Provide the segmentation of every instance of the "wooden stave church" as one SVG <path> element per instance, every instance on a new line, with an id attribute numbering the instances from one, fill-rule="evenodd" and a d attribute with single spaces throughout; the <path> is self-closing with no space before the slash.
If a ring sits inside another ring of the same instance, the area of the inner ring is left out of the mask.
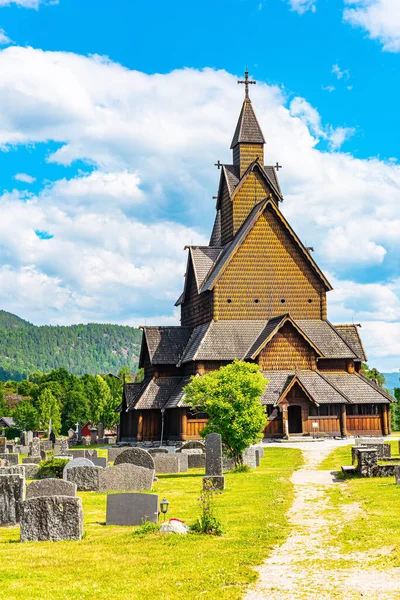
<path id="1" fill-rule="evenodd" d="M 144 327 L 139 366 L 144 368 L 144 382 L 125 384 L 120 411 L 120 441 L 143 442 L 163 439 L 170 442 L 197 439 L 208 417 L 192 411 L 185 402 L 183 389 L 193 375 L 206 373 L 237 359 L 257 362 L 269 383 L 261 400 L 268 416 L 264 437 L 269 438 L 318 433 L 329 436 L 366 435 L 388 435 L 390 431 L 390 411 L 391 395 L 361 374 L 361 364 L 367 358 L 355 324 L 332 325 L 327 318 L 326 294 L 332 287 L 314 260 L 309 249 L 304 246 L 278 208 L 283 199 L 278 179 L 278 166 L 264 166 L 264 137 L 248 94 L 248 76 L 246 72 L 245 97 L 232 141 L 233 165 L 221 165 L 215 222 L 208 247 L 189 246 L 184 289 L 176 304 L 181 310 L 181 326 Z"/>

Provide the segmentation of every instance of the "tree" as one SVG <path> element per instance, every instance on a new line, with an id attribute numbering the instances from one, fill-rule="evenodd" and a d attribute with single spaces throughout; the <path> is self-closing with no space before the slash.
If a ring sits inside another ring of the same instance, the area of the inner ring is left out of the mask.
<path id="1" fill-rule="evenodd" d="M 105 409 L 111 398 L 111 394 L 110 389 L 104 379 L 100 375 L 96 375 L 92 383 L 89 396 L 88 395 L 89 405 L 89 416 L 92 424 L 98 424 L 101 420 Z"/>
<path id="2" fill-rule="evenodd" d="M 10 408 L 6 402 L 3 388 L 0 384 L 0 417 L 5 417 L 10 416 L 11 412 Z"/>
<path id="3" fill-rule="evenodd" d="M 20 431 L 35 430 L 38 426 L 38 414 L 36 410 L 29 400 L 25 399 L 20 401 L 14 410 L 12 414 L 14 419 L 16 428 L 22 430 Z"/>
<path id="4" fill-rule="evenodd" d="M 62 430 L 65 435 L 70 428 L 75 429 L 77 422 L 86 423 L 88 419 L 88 404 L 86 396 L 82 390 L 78 389 L 73 389 L 66 394 L 62 412 Z"/>
<path id="5" fill-rule="evenodd" d="M 46 388 L 41 392 L 39 399 L 39 422 L 42 428 L 48 429 L 51 418 L 52 428 L 56 435 L 60 432 L 61 426 L 61 417 L 59 404 L 57 398 L 53 394 L 50 389 Z"/>
<path id="6" fill-rule="evenodd" d="M 397 402 L 393 403 L 391 409 L 392 424 L 392 428 L 395 432 L 400 430 L 400 388 L 394 388 L 394 395 Z"/>
<path id="7" fill-rule="evenodd" d="M 191 382 L 185 388 L 186 401 L 197 411 L 207 413 L 209 422 L 201 432 L 202 437 L 209 433 L 220 433 L 228 455 L 235 461 L 235 467 L 243 464 L 243 452 L 252 444 L 257 442 L 262 436 L 262 430 L 266 422 L 266 417 L 260 398 L 266 387 L 267 381 L 261 373 L 257 364 L 243 362 L 236 360 L 234 362 L 217 370 L 201 376 L 193 376 Z"/>
<path id="8" fill-rule="evenodd" d="M 385 377 L 375 368 L 369 368 L 368 364 L 364 363 L 362 363 L 362 374 L 369 379 L 373 381 L 382 387 L 385 383 Z"/>

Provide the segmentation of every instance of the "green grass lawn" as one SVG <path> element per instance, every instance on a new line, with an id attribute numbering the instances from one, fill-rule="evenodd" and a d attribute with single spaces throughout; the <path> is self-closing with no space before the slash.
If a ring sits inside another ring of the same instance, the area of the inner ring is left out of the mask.
<path id="1" fill-rule="evenodd" d="M 267 448 L 259 468 L 248 473 L 226 474 L 226 490 L 216 499 L 217 515 L 226 531 L 222 537 L 213 537 L 191 534 L 184 536 L 154 534 L 144 537 L 134 536 L 135 527 L 105 526 L 106 494 L 85 492 L 78 494 L 82 497 L 85 516 L 85 536 L 81 542 L 63 542 L 19 543 L 19 527 L 0 529 L 0 575 L 1 589 L 6 591 L 7 600 L 31 600 L 45 596 L 53 600 L 64 599 L 110 598 L 147 600 L 154 599 L 172 600 L 202 598 L 240 599 L 248 584 L 256 579 L 255 566 L 260 564 L 270 553 L 274 544 L 282 544 L 289 532 L 286 514 L 293 500 L 293 487 L 290 481 L 291 473 L 302 464 L 301 452 L 295 449 Z M 160 476 L 153 489 L 160 499 L 165 495 L 170 503 L 169 516 L 181 518 L 190 524 L 199 514 L 197 501 L 202 483 L 202 472 L 192 470 L 187 473 Z"/>
<path id="2" fill-rule="evenodd" d="M 351 454 L 351 450 L 353 443 L 346 446 L 342 446 L 337 448 L 324 459 L 321 463 L 319 467 L 320 470 L 333 470 L 340 471 L 342 466 L 347 465 L 347 466 L 352 464 Z M 391 451 L 392 457 L 399 457 L 400 460 L 398 442 L 397 440 L 387 440 L 387 443 L 391 443 Z"/>

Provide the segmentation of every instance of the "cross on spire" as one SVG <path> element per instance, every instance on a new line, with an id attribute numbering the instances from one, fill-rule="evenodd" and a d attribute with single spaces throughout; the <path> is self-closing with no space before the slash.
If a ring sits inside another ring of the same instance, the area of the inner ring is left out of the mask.
<path id="1" fill-rule="evenodd" d="M 277 169 L 275 170 L 279 172 L 279 169 L 284 168 L 280 165 L 279 165 L 278 161 L 275 166 L 274 164 L 274 168 Z"/>
<path id="2" fill-rule="evenodd" d="M 244 84 L 245 86 L 245 98 L 249 98 L 249 88 L 248 86 L 252 84 L 256 84 L 256 82 L 255 80 L 249 81 L 248 75 L 248 71 L 246 69 L 245 74 L 245 79 L 243 80 L 238 80 L 237 83 L 240 84 Z"/>
<path id="3" fill-rule="evenodd" d="M 213 165 L 218 167 L 218 171 L 221 167 L 222 165 L 222 162 L 221 164 L 219 159 L 217 162 L 218 163 L 216 163 Z"/>

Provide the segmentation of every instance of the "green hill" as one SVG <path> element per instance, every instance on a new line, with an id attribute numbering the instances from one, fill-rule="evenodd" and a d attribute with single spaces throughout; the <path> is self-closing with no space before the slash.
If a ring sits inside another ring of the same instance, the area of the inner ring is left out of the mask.
<path id="1" fill-rule="evenodd" d="M 10 313 L 0 310 L 0 380 L 22 380 L 30 373 L 38 371 L 46 372 L 62 367 L 77 375 L 105 373 L 109 372 L 117 373 L 120 368 L 127 366 L 132 370 L 136 370 L 141 342 L 141 331 L 133 327 L 108 324 L 95 324 L 64 326 L 35 326 Z"/>

